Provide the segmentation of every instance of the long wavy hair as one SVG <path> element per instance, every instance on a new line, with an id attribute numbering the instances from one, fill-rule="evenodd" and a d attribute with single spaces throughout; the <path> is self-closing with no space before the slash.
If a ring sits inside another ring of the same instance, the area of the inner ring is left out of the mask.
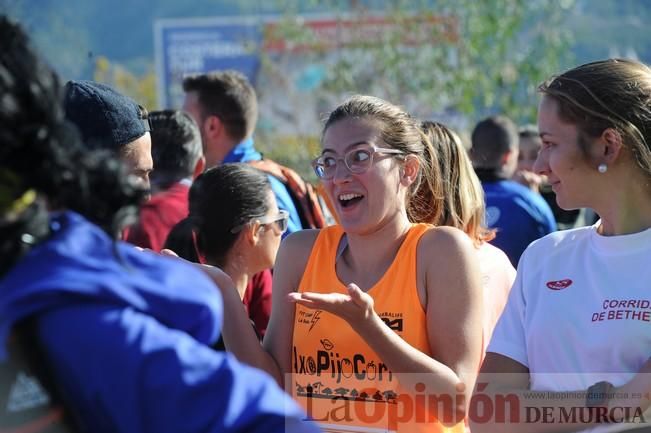
<path id="1" fill-rule="evenodd" d="M 440 175 L 443 183 L 444 199 L 444 210 L 440 219 L 436 224 L 452 226 L 460 229 L 470 236 L 476 246 L 495 238 L 495 231 L 487 228 L 485 224 L 485 205 L 483 189 L 460 139 L 452 130 L 437 122 L 425 121 L 420 125 L 424 132 L 429 138 L 438 156 Z"/>

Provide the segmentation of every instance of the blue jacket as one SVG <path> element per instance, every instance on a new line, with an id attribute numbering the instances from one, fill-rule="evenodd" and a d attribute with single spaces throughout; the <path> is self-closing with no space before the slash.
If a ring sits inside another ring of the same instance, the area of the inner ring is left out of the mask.
<path id="1" fill-rule="evenodd" d="M 303 229 L 299 214 L 287 188 L 281 181 L 274 176 L 268 175 L 269 180 L 277 202 L 279 209 L 286 210 L 289 214 L 288 228 L 282 238 L 293 232 Z M 262 155 L 255 149 L 253 139 L 249 138 L 235 146 L 224 159 L 223 163 L 228 163 L 257 161 L 262 159 Z"/>
<path id="2" fill-rule="evenodd" d="M 487 226 L 498 229 L 496 237 L 491 243 L 504 251 L 508 256 L 514 267 L 517 267 L 521 254 L 531 242 L 557 229 L 556 222 L 549 206 L 541 195 L 534 192 L 514 181 L 508 180 L 498 180 L 496 181 L 483 181 L 482 185 L 485 193 L 486 207 L 486 216 Z"/>
<path id="3" fill-rule="evenodd" d="M 317 430 L 313 423 L 303 422 L 304 414 L 269 376 L 258 370 L 241 364 L 228 353 L 214 351 L 207 346 L 219 337 L 222 321 L 222 303 L 218 290 L 210 280 L 191 265 L 179 260 L 139 251 L 125 243 L 112 241 L 104 232 L 75 213 L 60 213 L 52 219 L 52 236 L 29 253 L 0 281 L 0 337 L 5 341 L 10 329 L 17 321 L 30 316 L 37 318 L 36 331 L 67 405 L 79 416 L 87 431 L 98 432 L 311 432 Z M 0 344 L 0 359 L 6 359 L 5 346 Z"/>

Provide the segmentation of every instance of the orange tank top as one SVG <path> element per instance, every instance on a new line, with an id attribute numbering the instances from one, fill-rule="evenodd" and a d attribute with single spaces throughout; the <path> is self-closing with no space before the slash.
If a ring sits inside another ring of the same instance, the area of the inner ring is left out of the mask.
<path id="1" fill-rule="evenodd" d="M 362 338 L 343 319 L 321 310 L 313 310 L 297 304 L 293 334 L 291 394 L 326 431 L 385 432 L 389 431 L 412 432 L 463 432 L 463 422 L 448 430 L 420 409 L 418 402 L 425 400 L 425 395 L 419 395 L 418 389 L 406 390 L 401 388 L 396 377 Z M 418 296 L 416 280 L 416 266 L 417 248 L 420 238 L 431 226 L 424 224 L 413 224 L 399 249 L 395 259 L 383 276 L 367 293 L 373 297 L 375 311 L 388 326 L 412 346 L 427 354 L 431 354 L 428 339 L 425 313 Z M 315 242 L 299 287 L 299 292 L 347 293 L 345 285 L 337 277 L 335 267 L 336 254 L 344 232 L 339 225 L 322 229 Z"/>

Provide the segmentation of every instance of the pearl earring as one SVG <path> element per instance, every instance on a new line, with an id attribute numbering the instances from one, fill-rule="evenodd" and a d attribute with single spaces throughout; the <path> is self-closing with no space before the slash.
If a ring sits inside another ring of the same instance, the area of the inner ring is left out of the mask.
<path id="1" fill-rule="evenodd" d="M 608 166 L 604 163 L 600 163 L 598 167 L 597 170 L 598 168 L 599 173 L 606 173 L 608 169 Z"/>

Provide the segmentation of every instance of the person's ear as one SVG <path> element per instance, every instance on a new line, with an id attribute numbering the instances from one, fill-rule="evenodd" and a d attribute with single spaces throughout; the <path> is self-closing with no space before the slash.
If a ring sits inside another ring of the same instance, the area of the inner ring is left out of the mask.
<path id="1" fill-rule="evenodd" d="M 503 167 L 509 164 L 513 157 L 517 163 L 518 152 L 514 149 L 510 149 L 504 153 L 500 161 L 500 166 Z"/>
<path id="2" fill-rule="evenodd" d="M 204 172 L 206 165 L 206 161 L 204 156 L 201 156 L 196 162 L 192 177 L 193 180 L 197 178 L 198 176 Z"/>
<path id="3" fill-rule="evenodd" d="M 619 157 L 623 148 L 623 140 L 620 132 L 613 128 L 608 128 L 603 131 L 599 140 L 598 139 L 599 151 L 598 161 L 601 165 L 604 163 L 609 166 L 613 164 Z"/>
<path id="4" fill-rule="evenodd" d="M 414 155 L 407 155 L 404 161 L 400 170 L 401 182 L 404 186 L 410 186 L 417 179 L 420 167 L 420 162 L 418 158 Z"/>
<path id="5" fill-rule="evenodd" d="M 224 126 L 221 120 L 218 116 L 212 115 L 208 115 L 204 120 L 203 125 L 206 136 L 212 139 L 219 137 L 222 133 Z"/>
<path id="6" fill-rule="evenodd" d="M 264 228 L 258 221 L 254 221 L 246 226 L 245 233 L 246 240 L 251 246 L 255 246 L 260 242 L 262 234 Z"/>

